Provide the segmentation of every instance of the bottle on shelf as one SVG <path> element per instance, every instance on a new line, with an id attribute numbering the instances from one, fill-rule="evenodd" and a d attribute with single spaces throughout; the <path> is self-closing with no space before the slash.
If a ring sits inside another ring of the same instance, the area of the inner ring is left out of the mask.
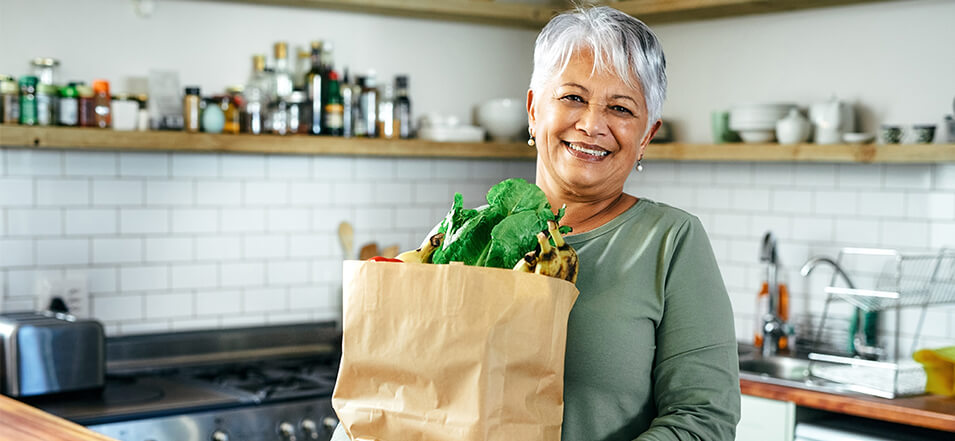
<path id="1" fill-rule="evenodd" d="M 344 111 L 343 98 L 340 89 L 338 77 L 336 72 L 333 71 L 328 74 L 328 87 L 327 102 L 324 107 L 324 118 L 323 122 L 325 134 L 332 136 L 343 136 L 344 132 Z"/>
<path id="2" fill-rule="evenodd" d="M 200 131 L 200 88 L 197 86 L 185 86 L 183 102 L 183 123 L 184 131 L 194 133 Z"/>
<path id="3" fill-rule="evenodd" d="M 36 90 L 38 81 L 36 76 L 22 76 L 19 80 L 20 93 L 19 96 L 19 124 L 24 125 L 37 125 L 38 121 L 38 116 Z"/>
<path id="4" fill-rule="evenodd" d="M 78 125 L 81 127 L 96 127 L 96 122 L 95 101 L 94 103 L 95 94 L 92 87 L 80 83 L 75 86 L 79 97 L 78 102 Z"/>
<path id="5" fill-rule="evenodd" d="M 270 82 L 265 69 L 265 55 L 254 55 L 252 72 L 248 81 L 243 90 L 243 102 L 241 106 L 241 129 L 242 133 L 259 134 L 268 133 L 268 119 L 267 111 L 270 101 Z"/>
<path id="6" fill-rule="evenodd" d="M 396 90 L 395 107 L 395 119 L 398 126 L 398 134 L 401 139 L 410 139 L 413 135 L 411 104 L 408 92 L 408 75 L 398 75 L 395 79 Z"/>
<path id="7" fill-rule="evenodd" d="M 312 41 L 310 58 L 311 62 L 311 68 L 305 77 L 306 89 L 311 106 L 311 124 L 310 133 L 314 135 L 322 134 L 323 104 L 324 77 L 322 70 L 322 49 L 323 43 L 320 41 Z"/>
<path id="8" fill-rule="evenodd" d="M 59 94 L 59 98 L 57 108 L 57 124 L 63 126 L 78 126 L 79 96 L 75 86 L 69 85 L 60 89 Z"/>
<path id="9" fill-rule="evenodd" d="M 274 52 L 274 91 L 277 98 L 287 98 L 293 92 L 293 81 L 289 67 L 288 54 L 288 43 L 283 41 L 275 43 L 273 48 Z"/>
<path id="10" fill-rule="evenodd" d="M 0 123 L 7 124 L 19 124 L 19 94 L 17 81 L 12 77 L 8 77 L 4 76 L 0 81 L 0 109 L 2 109 L 2 118 L 0 118 Z"/>
<path id="11" fill-rule="evenodd" d="M 339 84 L 342 101 L 342 118 L 342 136 L 349 138 L 354 136 L 353 124 L 354 116 L 354 99 L 352 86 L 347 68 L 345 67 L 343 79 Z"/>
<path id="12" fill-rule="evenodd" d="M 394 89 L 391 84 L 385 84 L 378 104 L 377 119 L 377 131 L 378 137 L 388 139 L 393 139 L 398 136 L 397 123 L 395 116 L 395 106 Z"/>
<path id="13" fill-rule="evenodd" d="M 58 89 L 55 85 L 40 82 L 37 87 L 36 99 L 37 109 L 37 124 L 41 126 L 50 126 L 55 125 L 57 120 L 56 109 Z"/>
<path id="14" fill-rule="evenodd" d="M 224 114 L 225 120 L 223 129 L 223 133 L 236 134 L 240 133 L 241 123 L 241 114 L 240 110 L 241 102 L 241 94 L 243 93 L 244 87 L 240 85 L 234 85 L 226 88 L 226 95 L 222 96 L 219 104 Z"/>
<path id="15" fill-rule="evenodd" d="M 364 126 L 356 131 L 356 136 L 362 136 L 374 138 L 378 136 L 377 131 L 377 119 L 378 93 L 375 73 L 372 71 L 365 76 L 360 84 L 361 90 L 359 98 L 359 112 L 361 119 L 360 124 Z"/>
<path id="16" fill-rule="evenodd" d="M 321 110 L 328 104 L 330 80 L 329 76 L 333 70 L 333 44 L 329 41 L 323 41 L 320 59 L 320 74 L 322 78 L 321 93 Z M 324 123 L 324 118 L 319 118 L 318 121 Z"/>
<path id="17" fill-rule="evenodd" d="M 109 87 L 109 82 L 105 80 L 94 80 L 93 85 L 93 89 L 94 95 L 93 99 L 94 113 L 94 121 L 95 127 L 102 128 L 110 128 L 112 124 L 111 105 L 111 99 Z"/>

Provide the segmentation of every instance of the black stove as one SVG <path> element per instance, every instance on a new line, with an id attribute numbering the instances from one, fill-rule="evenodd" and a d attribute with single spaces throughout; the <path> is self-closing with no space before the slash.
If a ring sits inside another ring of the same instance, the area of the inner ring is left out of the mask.
<path id="1" fill-rule="evenodd" d="M 122 441 L 329 440 L 337 422 L 331 403 L 340 355 L 340 337 L 333 322 L 325 323 L 120 337 L 107 340 L 107 380 L 104 389 L 62 395 L 30 398 L 28 403 Z"/>

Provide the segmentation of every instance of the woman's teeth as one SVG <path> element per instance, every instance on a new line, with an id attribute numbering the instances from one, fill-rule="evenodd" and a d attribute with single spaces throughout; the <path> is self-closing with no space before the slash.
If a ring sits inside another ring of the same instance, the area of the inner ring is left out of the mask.
<path id="1" fill-rule="evenodd" d="M 565 142 L 565 144 L 574 150 L 580 152 L 595 156 L 601 157 L 605 156 L 609 154 L 609 152 L 601 150 L 596 150 L 590 149 L 571 143 Z"/>

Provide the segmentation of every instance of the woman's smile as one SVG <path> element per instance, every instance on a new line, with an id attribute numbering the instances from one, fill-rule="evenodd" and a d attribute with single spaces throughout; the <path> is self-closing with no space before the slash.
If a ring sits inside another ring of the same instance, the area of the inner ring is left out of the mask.
<path id="1" fill-rule="evenodd" d="M 584 143 L 563 141 L 563 144 L 567 150 L 573 157 L 584 160 L 596 162 L 601 161 L 612 153 L 598 146 Z"/>

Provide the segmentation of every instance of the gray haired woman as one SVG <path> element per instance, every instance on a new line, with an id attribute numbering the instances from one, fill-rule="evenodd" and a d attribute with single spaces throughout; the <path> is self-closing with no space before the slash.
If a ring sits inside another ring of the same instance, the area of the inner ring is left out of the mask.
<path id="1" fill-rule="evenodd" d="M 624 184 L 634 169 L 639 172 L 644 151 L 658 128 L 666 87 L 665 59 L 658 39 L 641 21 L 609 7 L 581 8 L 555 17 L 538 35 L 534 56 L 534 70 L 527 96 L 530 145 L 537 148 L 536 184 L 543 189 L 552 207 L 567 206 L 562 222 L 574 228 L 567 240 L 579 253 L 578 299 L 569 318 L 565 363 L 563 441 L 656 440 L 733 440 L 740 410 L 737 351 L 731 306 L 709 242 L 699 218 L 665 204 L 623 193 Z M 342 429 L 334 439 L 347 439 Z"/>
<path id="2" fill-rule="evenodd" d="M 659 41 L 643 22 L 609 7 L 580 9 L 554 17 L 538 36 L 534 56 L 534 69 L 527 97 L 530 143 L 538 148 L 536 180 L 554 207 L 567 206 L 563 222 L 575 229 L 567 240 L 579 254 L 578 299 L 570 315 L 565 365 L 564 418 L 561 438 L 566 441 L 621 440 L 733 440 L 739 416 L 738 363 L 732 309 L 709 242 L 699 218 L 665 204 L 623 193 L 624 183 L 633 171 L 641 172 L 643 152 L 658 128 L 666 89 L 665 59 Z"/>

